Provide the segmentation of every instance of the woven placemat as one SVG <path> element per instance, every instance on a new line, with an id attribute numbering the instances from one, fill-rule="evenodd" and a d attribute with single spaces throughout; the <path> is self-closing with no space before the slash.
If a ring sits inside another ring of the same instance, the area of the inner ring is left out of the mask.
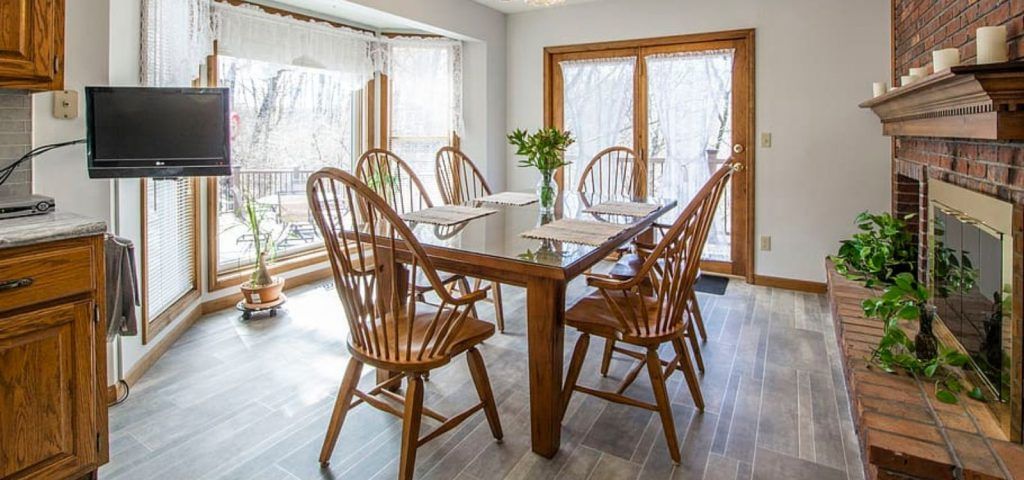
<path id="1" fill-rule="evenodd" d="M 570 219 L 561 219 L 520 234 L 524 237 L 543 240 L 549 240 L 593 246 L 600 246 L 626 229 L 629 225 L 624 225 L 600 222 Z"/>
<path id="2" fill-rule="evenodd" d="M 503 192 L 500 193 L 478 198 L 475 200 L 485 203 L 519 206 L 523 206 L 531 204 L 538 201 L 538 197 L 534 194 L 518 192 Z"/>
<path id="3" fill-rule="evenodd" d="M 587 213 L 613 215 L 618 215 L 634 217 L 645 217 L 657 210 L 659 206 L 654 204 L 633 202 L 613 202 L 602 203 L 589 207 L 583 211 Z"/>
<path id="4" fill-rule="evenodd" d="M 411 222 L 430 224 L 444 226 L 449 226 L 461 223 L 477 218 L 496 213 L 496 210 L 455 205 L 443 205 L 401 215 L 401 219 Z"/>

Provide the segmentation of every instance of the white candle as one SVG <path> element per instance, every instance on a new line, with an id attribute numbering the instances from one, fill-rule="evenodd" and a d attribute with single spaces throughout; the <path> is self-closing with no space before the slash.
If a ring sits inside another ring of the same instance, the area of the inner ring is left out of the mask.
<path id="1" fill-rule="evenodd" d="M 933 60 L 933 72 L 939 72 L 960 64 L 960 59 L 959 50 L 955 48 L 949 48 L 932 52 Z"/>
<path id="2" fill-rule="evenodd" d="M 986 64 L 1006 62 L 1008 59 L 1007 30 L 1005 26 L 997 26 L 995 27 L 982 27 L 977 30 L 977 64 Z"/>
<path id="3" fill-rule="evenodd" d="M 928 67 L 920 67 L 916 68 L 909 68 L 909 75 L 912 77 L 918 77 L 922 78 L 928 75 Z"/>
<path id="4" fill-rule="evenodd" d="M 886 93 L 887 90 L 887 86 L 885 82 L 873 82 L 873 96 L 878 97 Z"/>
<path id="5" fill-rule="evenodd" d="M 901 76 L 900 83 L 900 85 L 904 87 L 909 85 L 914 82 L 917 78 L 909 75 L 903 75 L 905 76 Z"/>

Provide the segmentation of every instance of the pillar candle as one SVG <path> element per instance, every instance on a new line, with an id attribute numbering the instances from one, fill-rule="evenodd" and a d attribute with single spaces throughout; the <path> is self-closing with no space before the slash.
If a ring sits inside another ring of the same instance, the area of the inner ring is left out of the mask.
<path id="1" fill-rule="evenodd" d="M 982 27 L 977 30 L 977 64 L 986 64 L 1006 62 L 1008 58 L 1007 31 L 1005 26 L 997 26 L 995 27 Z"/>
<path id="2" fill-rule="evenodd" d="M 912 83 L 916 80 L 916 78 L 909 75 L 903 75 L 905 76 L 901 76 L 900 83 L 900 85 L 904 87 Z"/>
<path id="3" fill-rule="evenodd" d="M 940 72 L 960 64 L 960 59 L 959 50 L 955 48 L 949 48 L 932 52 L 933 60 L 933 68 L 934 72 Z"/>
<path id="4" fill-rule="evenodd" d="M 909 75 L 912 77 L 921 77 L 921 78 L 925 77 L 929 74 L 927 67 L 920 67 L 916 68 L 909 68 Z"/>
<path id="5" fill-rule="evenodd" d="M 878 97 L 886 93 L 887 90 L 887 86 L 885 82 L 873 82 L 873 96 Z"/>

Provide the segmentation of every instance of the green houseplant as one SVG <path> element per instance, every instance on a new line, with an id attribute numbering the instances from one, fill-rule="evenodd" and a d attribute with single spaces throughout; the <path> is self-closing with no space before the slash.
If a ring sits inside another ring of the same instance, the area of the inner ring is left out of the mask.
<path id="1" fill-rule="evenodd" d="M 247 197 L 244 204 L 244 217 L 245 225 L 252 237 L 255 265 L 248 281 L 242 284 L 240 288 L 245 298 L 246 306 L 253 306 L 270 304 L 279 301 L 284 285 L 284 279 L 280 277 L 275 278 L 270 274 L 267 263 L 272 260 L 274 253 L 274 244 L 270 240 L 273 232 L 265 223 L 265 217 L 268 213 L 268 209 L 261 208 L 253 198 Z"/>
<path id="2" fill-rule="evenodd" d="M 526 130 L 517 129 L 507 137 L 510 144 L 517 148 L 516 154 L 525 157 L 519 163 L 519 167 L 534 167 L 541 173 L 541 179 L 537 188 L 541 213 L 550 213 L 554 210 L 554 206 L 557 195 L 557 186 L 554 180 L 554 172 L 558 169 L 569 164 L 564 159 L 564 154 L 567 148 L 576 142 L 570 132 L 563 132 L 555 128 L 543 128 L 530 135 Z"/>
<path id="3" fill-rule="evenodd" d="M 851 280 L 862 281 L 868 287 L 891 285 L 896 277 L 903 273 L 915 274 L 918 251 L 913 238 L 907 229 L 906 223 L 912 216 L 901 219 L 894 217 L 888 213 L 874 214 L 863 212 L 856 217 L 856 223 L 860 232 L 853 235 L 851 239 L 842 241 L 838 253 L 831 257 L 838 272 Z"/>

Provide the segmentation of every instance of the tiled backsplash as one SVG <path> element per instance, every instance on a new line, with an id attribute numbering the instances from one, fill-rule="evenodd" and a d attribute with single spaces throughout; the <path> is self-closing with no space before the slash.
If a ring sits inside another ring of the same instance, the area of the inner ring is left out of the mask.
<path id="1" fill-rule="evenodd" d="M 26 152 L 31 148 L 31 94 L 21 91 L 0 90 L 0 168 L 6 167 Z M 17 169 L 0 188 L 0 198 L 7 198 L 31 194 L 31 162 L 26 162 Z"/>

